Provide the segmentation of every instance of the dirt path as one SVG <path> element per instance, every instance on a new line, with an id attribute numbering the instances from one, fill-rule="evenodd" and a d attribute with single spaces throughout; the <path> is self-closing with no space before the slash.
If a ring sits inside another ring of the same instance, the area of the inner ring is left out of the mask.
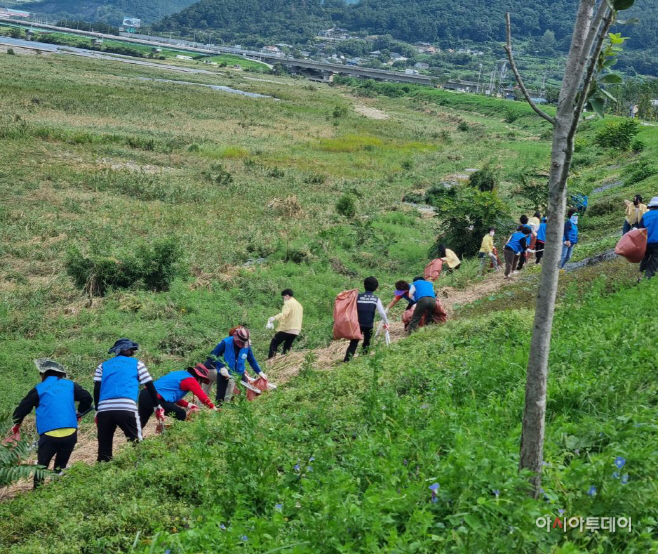
<path id="1" fill-rule="evenodd" d="M 355 104 L 354 107 L 355 111 L 360 114 L 371 119 L 380 120 L 385 120 L 390 118 L 389 114 L 380 109 L 365 105 L 361 104 Z"/>
<path id="2" fill-rule="evenodd" d="M 325 371 L 330 370 L 342 361 L 346 347 L 346 341 L 337 341 L 324 348 L 309 351 L 297 351 L 285 356 L 279 356 L 265 363 L 265 370 L 271 380 L 279 386 L 284 385 L 297 375 L 304 366 L 306 356 L 310 353 L 314 353 L 313 368 Z M 488 296 L 508 284 L 502 277 L 502 272 L 489 275 L 486 279 L 463 290 L 447 287 L 439 288 L 439 298 L 449 317 L 454 313 L 453 306 L 467 304 L 480 298 Z M 70 464 L 81 462 L 94 465 L 97 455 L 97 441 L 94 426 L 87 425 L 80 430 L 78 442 L 70 460 Z M 0 502 L 32 490 L 32 480 L 22 480 L 8 487 L 0 488 Z M 401 319 L 401 309 L 394 311 L 393 320 L 389 330 L 392 343 L 406 337 Z M 114 447 L 115 453 L 123 448 L 128 447 L 121 432 L 116 431 Z M 147 440 L 155 436 L 155 421 L 153 417 L 142 433 Z M 36 463 L 36 452 L 28 459 L 28 463 Z M 34 434 L 34 430 L 25 425 L 24 432 Z"/>

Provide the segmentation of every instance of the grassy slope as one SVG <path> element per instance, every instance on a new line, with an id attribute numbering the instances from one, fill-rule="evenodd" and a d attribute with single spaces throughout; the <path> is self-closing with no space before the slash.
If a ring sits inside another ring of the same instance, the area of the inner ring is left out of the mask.
<path id="1" fill-rule="evenodd" d="M 116 336 L 128 335 L 144 344 L 144 358 L 156 376 L 202 357 L 231 324 L 245 319 L 252 324 L 261 356 L 269 336 L 262 328 L 265 314 L 276 313 L 279 290 L 292 283 L 307 308 L 307 324 L 300 346 L 313 347 L 327 343 L 332 296 L 373 271 L 381 278 L 383 298 L 389 295 L 394 279 L 417 272 L 423 266 L 435 225 L 399 203 L 404 193 L 425 188 L 443 176 L 493 161 L 504 180 L 500 191 L 512 205 L 524 202 L 514 194 L 519 170 L 545 167 L 549 144 L 539 138 L 544 128 L 524 106 L 439 92 L 416 99 L 352 99 L 348 91 L 278 78 L 282 85 L 231 76 L 184 75 L 76 59 L 5 56 L 0 65 L 0 187 L 5 200 L 0 215 L 6 239 L 2 245 L 0 361 L 8 377 L 2 407 L 13 406 L 35 379 L 31 358 L 52 354 L 69 366 L 75 378 L 88 385 L 92 370 Z M 424 548 L 425 537 L 447 549 L 477 551 L 485 513 L 497 523 L 485 532 L 501 551 L 551 543 L 533 527 L 534 515 L 543 508 L 514 492 L 522 375 L 530 314 L 522 312 L 464 321 L 405 343 L 368 366 L 362 361 L 350 372 L 303 376 L 292 389 L 256 405 L 230 407 L 219 421 L 204 420 L 126 453 L 114 464 L 101 468 L 76 467 L 64 482 L 2 506 L 1 544 L 25 551 L 111 551 L 131 545 L 136 533 L 186 528 L 192 516 L 205 531 L 183 536 L 186 545 L 206 539 L 218 545 L 246 533 L 260 551 L 301 540 L 332 546 L 332 532 L 346 545 L 342 551 L 369 550 L 400 540 L 400 551 Z M 642 346 L 629 363 L 627 352 L 639 342 L 635 326 L 656 293 L 650 285 L 579 309 L 570 303 L 557 336 L 558 375 L 574 375 L 554 382 L 551 397 L 567 399 L 554 405 L 549 449 L 553 466 L 567 459 L 559 428 L 598 454 L 550 475 L 546 489 L 574 514 L 595 515 L 584 492 L 595 475 L 605 484 L 599 509 L 650 517 L 652 427 L 634 427 L 613 417 L 635 414 L 632 423 L 647 423 L 642 407 L 653 403 L 647 352 Z M 193 275 L 162 295 L 130 290 L 112 293 L 89 309 L 62 271 L 68 245 L 117 252 L 143 240 L 170 234 L 180 237 L 186 248 Z M 656 157 L 656 129 L 646 128 L 640 133 L 648 148 L 642 156 L 618 155 L 588 147 L 578 157 L 576 184 L 586 192 L 609 179 L 626 178 L 630 162 Z M 618 481 L 603 481 L 604 469 L 615 454 L 637 457 L 637 502 L 616 493 Z M 606 249 L 621 220 L 620 211 L 584 219 L 581 251 Z M 194 87 L 134 80 L 138 76 L 223 84 L 279 98 L 253 100 Z M 333 213 L 334 200 L 345 190 L 359 196 L 359 221 L 351 223 Z M 653 178 L 591 198 L 596 204 L 639 190 L 650 197 L 657 180 Z M 367 120 L 351 112 L 352 102 L 372 103 L 392 116 L 386 121 Z M 312 455 L 322 461 L 313 467 L 319 481 L 295 479 L 290 467 Z M 429 506 L 422 479 L 437 477 L 447 495 L 439 505 Z M 376 367 L 386 385 L 364 397 L 362 377 Z M 418 478 L 391 462 L 397 456 L 419 465 Z M 289 216 L 277 201 L 292 195 L 301 209 Z M 634 335 L 612 353 L 612 338 L 628 327 Z M 211 178 L 221 173 L 218 163 L 234 180 L 220 189 Z M 304 264 L 283 261 L 292 249 L 307 254 Z M 262 267 L 241 268 L 244 262 L 260 255 L 269 259 Z M 212 533 L 218 521 L 233 522 L 229 534 Z M 513 496 L 494 502 L 487 491 L 494 488 Z M 510 107 L 524 114 L 512 124 L 504 121 Z M 334 106 L 348 106 L 348 116 L 334 119 Z M 585 431 L 598 425 L 607 438 L 603 441 Z M 284 515 L 270 517 L 277 501 L 284 501 Z M 456 131 L 461 119 L 469 122 L 469 132 Z M 372 415 L 396 409 L 391 420 Z M 436 389 L 424 386 L 428 368 Z M 437 466 L 436 451 L 451 461 Z M 216 548 L 200 543 L 189 552 Z M 590 143 L 598 123 L 584 134 Z M 611 371 L 631 365 L 637 372 Z M 338 514 L 330 526 L 324 513 Z M 609 357 L 602 374 L 601 353 Z M 248 522 L 250 512 L 265 518 Z M 309 510 L 293 511 L 297 501 Z M 604 334 L 599 319 L 611 326 Z M 598 537 L 604 551 L 613 548 Z M 582 332 L 579 343 L 569 333 Z"/>
<path id="2" fill-rule="evenodd" d="M 425 331 L 379 355 L 321 374 L 309 368 L 292 386 L 262 401 L 230 405 L 220 416 L 208 415 L 121 455 L 115 463 L 101 467 L 75 466 L 63 481 L 0 506 L 0 544 L 17 552 L 126 552 L 135 540 L 138 551 L 206 552 L 238 550 L 263 552 L 291 544 L 290 552 L 551 552 L 559 542 L 565 552 L 648 552 L 655 548 L 656 489 L 655 365 L 647 338 L 658 332 L 655 320 L 646 318 L 646 307 L 658 301 L 658 285 L 654 282 L 606 296 L 600 281 L 585 295 L 571 295 L 557 316 L 551 362 L 546 453 L 545 497 L 534 502 L 525 496 L 516 469 L 530 314 L 523 310 L 452 322 L 440 329 Z M 535 526 L 535 519 L 545 513 L 557 517 L 559 508 L 571 516 L 632 516 L 634 533 L 548 533 Z M 626 458 L 627 485 L 614 477 L 616 456 Z M 439 502 L 431 503 L 429 484 L 440 483 Z M 595 498 L 586 494 L 592 484 L 598 488 Z M 147 538 L 159 532 L 156 545 Z"/>

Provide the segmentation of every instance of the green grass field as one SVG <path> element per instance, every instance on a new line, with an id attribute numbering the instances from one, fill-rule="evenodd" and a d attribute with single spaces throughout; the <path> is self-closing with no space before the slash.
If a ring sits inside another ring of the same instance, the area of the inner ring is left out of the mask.
<path id="1" fill-rule="evenodd" d="M 551 147 L 545 126 L 522 104 L 412 87 L 393 97 L 344 86 L 331 87 L 283 77 L 257 77 L 242 73 L 195 75 L 61 55 L 0 55 L 0 220 L 4 237 L 0 249 L 0 362 L 5 380 L 0 409 L 11 409 L 36 381 L 33 358 L 51 355 L 69 367 L 73 378 L 89 387 L 92 373 L 116 338 L 124 335 L 142 343 L 140 357 L 156 376 L 203 359 L 230 327 L 243 321 L 251 326 L 257 358 L 263 359 L 271 335 L 264 323 L 280 309 L 280 290 L 291 286 L 305 308 L 305 328 L 295 348 L 307 351 L 330 343 L 333 299 L 338 291 L 359 286 L 366 275 L 377 275 L 383 300 L 391 299 L 394 281 L 422 272 L 440 223 L 401 201 L 405 195 L 490 164 L 500 176 L 499 194 L 515 218 L 531 207 L 517 192 L 522 173 L 546 171 Z M 564 287 L 552 368 L 546 501 L 527 500 L 516 471 L 525 360 L 532 316 L 526 300 L 518 306 L 496 298 L 460 314 L 460 321 L 403 342 L 391 350 L 333 372 L 316 372 L 311 358 L 301 376 L 268 400 L 232 406 L 215 419 L 206 417 L 123 454 L 104 468 L 76 466 L 69 476 L 35 494 L 0 504 L 0 548 L 20 552 L 106 552 L 143 551 L 200 552 L 226 550 L 300 552 L 646 552 L 655 547 L 655 444 L 653 367 L 647 344 L 654 324 L 642 321 L 656 295 L 654 283 L 628 290 L 634 276 L 604 267 L 605 283 L 590 275 L 581 288 Z M 658 149 L 658 130 L 642 126 L 643 153 L 622 153 L 593 146 L 593 136 L 606 122 L 586 122 L 570 186 L 587 194 L 602 184 L 620 181 L 621 185 L 590 197 L 590 214 L 582 218 L 582 234 L 575 260 L 613 247 L 623 222 L 623 200 L 637 191 L 651 198 L 658 184 L 653 165 Z M 118 288 L 92 303 L 67 275 L 65 265 L 70 248 L 119 260 L 164 237 L 180 242 L 187 271 L 164 293 Z M 578 515 L 632 515 L 634 533 L 563 535 L 537 530 L 534 518 L 561 508 Z M 219 85 L 270 96 L 251 98 L 199 86 L 159 82 L 155 78 Z M 625 486 L 611 476 L 615 455 L 627 457 L 631 481 Z M 335 211 L 336 201 L 346 193 L 355 198 L 357 213 L 351 220 Z M 478 281 L 470 269 L 438 283 L 463 287 Z M 429 503 L 427 485 L 440 481 L 440 503 Z M 380 110 L 388 119 L 362 116 L 364 106 Z M 593 483 L 601 493 L 593 499 L 585 493 Z M 292 468 L 312 465 L 313 475 Z"/>

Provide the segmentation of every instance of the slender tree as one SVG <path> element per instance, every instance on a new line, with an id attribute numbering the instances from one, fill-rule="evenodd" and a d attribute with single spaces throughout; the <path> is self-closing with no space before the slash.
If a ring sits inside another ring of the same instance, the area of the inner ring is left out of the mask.
<path id="1" fill-rule="evenodd" d="M 619 11 L 630 8 L 635 0 L 580 0 L 576 17 L 573 34 L 555 116 L 548 115 L 533 102 L 516 65 L 512 48 L 510 14 L 507 14 L 507 41 L 505 47 L 513 73 L 524 96 L 534 111 L 554 126 L 548 193 L 548 214 L 546 245 L 543 261 L 528 363 L 524 411 L 520 452 L 519 470 L 529 470 L 531 474 L 531 494 L 536 498 L 540 493 L 545 430 L 545 418 L 549 352 L 559 273 L 558 266 L 561 256 L 567 181 L 574 150 L 574 140 L 585 104 L 602 116 L 606 97 L 610 96 L 600 85 L 621 81 L 617 75 L 609 74 L 596 81 L 597 74 L 612 66 L 618 48 L 614 45 L 624 41 L 619 35 L 609 35 L 609 30 Z M 612 45 L 603 50 L 607 38 L 611 40 Z"/>

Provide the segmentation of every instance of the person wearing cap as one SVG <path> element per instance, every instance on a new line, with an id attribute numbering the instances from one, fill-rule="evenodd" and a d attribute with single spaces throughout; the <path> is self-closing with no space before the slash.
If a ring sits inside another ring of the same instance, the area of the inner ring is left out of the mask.
<path id="1" fill-rule="evenodd" d="M 211 357 L 215 362 L 218 371 L 216 400 L 217 404 L 230 401 L 233 395 L 236 379 L 248 382 L 245 373 L 247 362 L 258 376 L 267 379 L 266 375 L 260 368 L 253 353 L 250 343 L 250 332 L 246 327 L 240 326 L 232 330 L 232 334 L 218 343 L 211 353 Z"/>
<path id="2" fill-rule="evenodd" d="M 187 409 L 192 413 L 199 410 L 198 406 L 185 400 L 184 396 L 190 391 L 195 396 L 207 407 L 212 410 L 216 410 L 215 406 L 202 389 L 200 385 L 209 383 L 208 370 L 205 364 L 198 364 L 194 367 L 189 367 L 184 370 L 176 371 L 167 374 L 153 382 L 157 391 L 159 404 L 164 410 L 165 415 L 173 415 L 178 421 L 184 421 L 187 416 Z M 141 425 L 143 429 L 156 409 L 147 389 L 143 389 L 139 395 L 138 408 Z"/>
<path id="3" fill-rule="evenodd" d="M 275 321 L 278 321 L 278 327 L 277 332 L 272 339 L 269 349 L 268 360 L 276 356 L 279 346 L 283 343 L 282 355 L 284 355 L 289 352 L 295 339 L 299 336 L 302 327 L 303 313 L 303 307 L 294 297 L 293 289 L 286 289 L 281 292 L 284 304 L 281 313 L 280 313 L 268 319 L 267 327 L 272 329 Z"/>
<path id="4" fill-rule="evenodd" d="M 144 385 L 150 396 L 155 410 L 156 417 L 160 422 L 164 421 L 164 411 L 160 405 L 157 393 L 151 376 L 144 363 L 133 358 L 140 345 L 124 337 L 116 341 L 108 352 L 116 355 L 99 365 L 94 373 L 94 403 L 97 413 L 96 419 L 98 435 L 98 462 L 110 461 L 112 457 L 114 434 L 118 426 L 129 441 L 135 443 L 142 440 L 142 432 L 137 405 L 140 385 Z"/>
<path id="5" fill-rule="evenodd" d="M 405 307 L 405 311 L 412 307 L 415 303 L 411 297 L 409 293 L 411 286 L 407 281 L 403 280 L 395 281 L 395 285 L 394 297 L 385 309 L 385 311 L 388 315 L 388 313 L 399 301 L 403 299 L 407 302 L 407 306 Z"/>
<path id="6" fill-rule="evenodd" d="M 25 417 L 34 409 L 36 410 L 36 425 L 39 436 L 37 455 L 37 465 L 47 468 L 54 456 L 54 472 L 61 472 L 67 465 L 77 440 L 77 431 L 79 419 L 92 408 L 92 395 L 78 384 L 68 379 L 65 367 L 50 359 L 44 358 L 34 361 L 41 375 L 41 381 L 23 399 L 13 413 L 12 439 L 20 442 L 20 427 Z M 34 476 L 34 489 L 43 482 L 43 477 Z M 76 413 L 75 402 L 78 402 L 78 410 Z"/>
<path id="7" fill-rule="evenodd" d="M 421 276 L 417 276 L 413 280 L 410 290 L 410 295 L 415 303 L 414 311 L 406 331 L 410 334 L 416 331 L 422 319 L 423 315 L 426 315 L 426 322 L 429 323 L 433 322 L 433 316 L 436 305 L 436 294 L 432 282 L 426 280 Z"/>
<path id="8" fill-rule="evenodd" d="M 646 205 L 642 203 L 642 195 L 636 194 L 631 202 L 627 200 L 623 200 L 626 206 L 624 223 L 622 231 L 622 235 L 624 235 L 633 229 L 637 228 L 641 219 L 648 209 Z"/>
<path id="9" fill-rule="evenodd" d="M 648 210 L 642 217 L 638 227 L 647 229 L 647 247 L 645 256 L 640 265 L 640 272 L 645 272 L 646 279 L 652 278 L 658 270 L 658 197 L 653 197 L 647 206 Z"/>

